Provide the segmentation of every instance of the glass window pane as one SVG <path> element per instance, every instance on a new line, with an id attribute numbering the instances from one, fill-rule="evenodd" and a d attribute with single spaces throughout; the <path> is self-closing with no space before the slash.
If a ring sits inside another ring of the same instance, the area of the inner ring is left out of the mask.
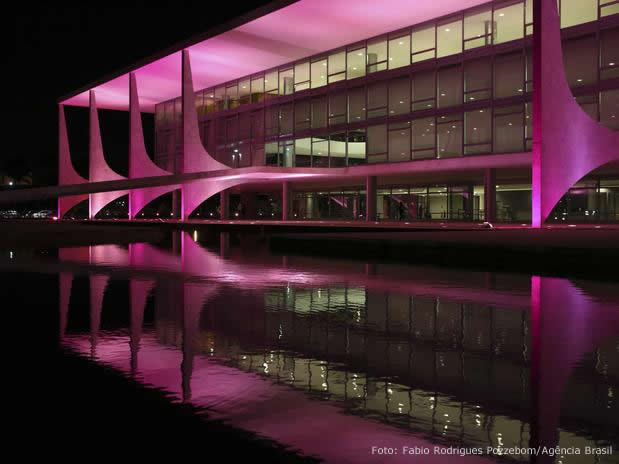
<path id="1" fill-rule="evenodd" d="M 463 52 L 462 51 L 462 20 L 458 20 L 445 24 L 437 25 L 437 57 L 441 57 Z"/>
<path id="2" fill-rule="evenodd" d="M 278 75 L 277 70 L 266 73 L 264 79 L 264 90 L 267 98 L 272 97 L 278 95 Z"/>
<path id="3" fill-rule="evenodd" d="M 387 40 L 380 40 L 372 43 L 368 43 L 367 48 L 367 74 L 387 69 Z"/>
<path id="4" fill-rule="evenodd" d="M 217 87 L 215 90 L 215 98 L 214 96 L 217 106 L 217 111 L 221 111 L 226 109 L 228 108 L 227 103 L 227 101 L 225 93 L 225 87 L 221 86 L 223 87 Z"/>
<path id="5" fill-rule="evenodd" d="M 387 87 L 385 82 L 379 82 L 368 85 L 367 96 L 368 106 L 367 117 L 368 119 L 387 115 L 388 98 L 387 93 Z"/>
<path id="6" fill-rule="evenodd" d="M 532 130 L 532 103 L 528 102 L 530 103 L 525 103 L 525 113 L 526 111 L 525 120 L 525 150 L 532 150 L 532 139 L 533 135 Z"/>
<path id="7" fill-rule="evenodd" d="M 255 103 L 263 101 L 265 84 L 264 83 L 264 77 L 260 76 L 260 77 L 251 79 L 251 103 Z"/>
<path id="8" fill-rule="evenodd" d="M 278 130 L 279 124 L 278 125 L 279 117 L 279 111 L 277 105 L 273 105 L 265 108 L 265 137 L 274 136 L 278 134 Z"/>
<path id="9" fill-rule="evenodd" d="M 294 89 L 293 82 L 294 77 L 294 72 L 292 68 L 288 69 L 279 71 L 279 95 L 288 95 L 293 93 Z"/>
<path id="10" fill-rule="evenodd" d="M 451 115 L 443 116 L 437 120 L 438 157 L 439 158 L 447 158 L 462 155 L 462 127 L 461 114 Z"/>
<path id="11" fill-rule="evenodd" d="M 411 44 L 412 62 L 418 62 L 423 60 L 435 58 L 435 26 L 434 25 L 412 31 Z"/>
<path id="12" fill-rule="evenodd" d="M 611 129 L 616 131 L 619 130 L 619 89 L 614 89 L 601 92 L 600 113 L 600 123 Z"/>
<path id="13" fill-rule="evenodd" d="M 367 159 L 368 163 L 387 162 L 387 129 L 386 125 L 379 125 L 377 126 L 371 126 L 367 128 Z"/>
<path id="14" fill-rule="evenodd" d="M 346 166 L 346 132 L 338 132 L 330 135 L 329 147 L 330 167 L 342 167 Z"/>
<path id="15" fill-rule="evenodd" d="M 329 145 L 328 136 L 320 136 L 318 137 L 312 137 L 312 167 L 329 167 Z"/>
<path id="16" fill-rule="evenodd" d="M 357 87 L 348 91 L 348 122 L 355 122 L 365 120 L 365 89 L 362 87 Z"/>
<path id="17" fill-rule="evenodd" d="M 333 125 L 347 122 L 346 121 L 346 95 L 345 91 L 341 91 L 337 93 L 333 93 L 329 94 L 329 125 Z"/>
<path id="18" fill-rule="evenodd" d="M 465 113 L 465 154 L 480 153 L 486 153 L 491 151 L 491 122 L 490 111 L 487 109 L 476 110 Z"/>
<path id="19" fill-rule="evenodd" d="M 295 91 L 297 91 L 309 88 L 310 72 L 310 66 L 308 61 L 296 64 L 294 68 L 294 77 Z"/>
<path id="20" fill-rule="evenodd" d="M 405 35 L 389 41 L 389 69 L 393 69 L 404 66 L 408 66 L 410 63 L 410 35 Z"/>
<path id="21" fill-rule="evenodd" d="M 293 120 L 293 107 L 292 102 L 288 104 L 280 105 L 279 124 L 279 135 L 285 135 L 292 134 Z"/>
<path id="22" fill-rule="evenodd" d="M 523 94 L 523 72 L 524 60 L 521 52 L 503 55 L 499 55 L 495 57 L 494 91 L 495 98 L 499 98 Z"/>
<path id="23" fill-rule="evenodd" d="M 346 75 L 346 55 L 344 51 L 336 52 L 328 56 L 328 71 L 329 75 L 328 82 L 331 83 L 339 81 L 345 79 Z"/>
<path id="24" fill-rule="evenodd" d="M 311 63 L 311 88 L 315 88 L 323 86 L 327 84 L 327 59 L 320 59 L 322 60 L 315 61 Z"/>
<path id="25" fill-rule="evenodd" d="M 300 139 L 295 139 L 295 166 L 300 167 L 307 167 L 311 166 L 311 138 L 304 138 Z"/>
<path id="26" fill-rule="evenodd" d="M 585 85 L 592 85 L 597 83 L 598 62 L 597 43 L 595 36 L 589 36 L 563 41 L 563 58 L 566 74 L 570 87 L 575 87 Z"/>
<path id="27" fill-rule="evenodd" d="M 392 115 L 410 113 L 410 100 L 409 95 L 411 86 L 408 76 L 406 77 L 399 78 L 389 81 L 389 114 Z"/>
<path id="28" fill-rule="evenodd" d="M 561 20 L 561 28 L 568 27 L 587 22 L 594 21 L 597 19 L 597 0 L 561 0 L 560 4 L 561 6 L 560 16 Z"/>
<path id="29" fill-rule="evenodd" d="M 295 131 L 306 130 L 310 128 L 311 116 L 311 109 L 309 100 L 295 101 Z"/>
<path id="30" fill-rule="evenodd" d="M 415 73 L 412 78 L 412 97 L 413 103 L 412 107 L 413 111 L 431 108 L 435 106 L 436 91 L 435 90 L 435 75 L 434 71 L 425 71 L 427 72 Z"/>
<path id="31" fill-rule="evenodd" d="M 264 136 L 264 114 L 262 110 L 258 110 L 251 113 L 251 137 L 254 139 L 262 139 Z"/>
<path id="32" fill-rule="evenodd" d="M 458 105 L 462 103 L 462 77 L 461 66 L 458 65 L 440 69 L 437 76 L 438 86 L 438 104 L 439 108 Z"/>
<path id="33" fill-rule="evenodd" d="M 491 45 L 492 41 L 492 23 L 491 19 L 492 11 L 490 7 L 488 7 L 482 10 L 476 10 L 465 15 L 464 20 L 464 49 L 466 50 L 482 46 Z"/>
<path id="34" fill-rule="evenodd" d="M 312 99 L 311 105 L 312 103 L 312 121 L 311 128 L 319 128 L 326 127 L 327 123 L 327 101 L 325 97 L 319 97 Z"/>
<path id="35" fill-rule="evenodd" d="M 250 103 L 250 83 L 248 79 L 244 80 L 239 83 L 239 98 L 240 104 L 245 104 Z"/>
<path id="36" fill-rule="evenodd" d="M 403 124 L 404 127 L 389 130 L 389 157 L 388 155 L 389 162 L 408 161 L 411 159 L 411 150 L 410 143 L 411 131 L 407 124 Z"/>
<path id="37" fill-rule="evenodd" d="M 291 141 L 280 142 L 279 146 L 280 156 L 280 165 L 284 167 L 294 167 L 294 141 L 290 140 Z"/>
<path id="38" fill-rule="evenodd" d="M 365 129 L 358 129 L 360 130 L 349 131 L 347 137 L 348 166 L 361 164 L 365 164 L 366 152 L 366 133 Z"/>
<path id="39" fill-rule="evenodd" d="M 278 142 L 272 143 L 266 143 L 264 150 L 265 161 L 265 165 L 270 166 L 279 166 L 279 153 Z"/>
<path id="40" fill-rule="evenodd" d="M 435 122 L 434 117 L 424 118 L 412 120 L 412 141 L 413 159 L 427 158 L 435 156 Z"/>
<path id="41" fill-rule="evenodd" d="M 523 115 L 523 110 L 522 105 L 495 108 L 494 119 L 494 147 L 493 151 L 496 153 L 517 152 L 523 151 L 524 138 Z"/>
<path id="42" fill-rule="evenodd" d="M 464 101 L 484 100 L 491 98 L 492 80 L 492 72 L 491 61 L 488 57 L 465 62 L 464 69 L 464 88 L 465 94 Z"/>
<path id="43" fill-rule="evenodd" d="M 600 32 L 601 63 L 601 79 L 606 79 L 619 78 L 619 28 L 612 29 L 604 30 Z"/>
<path id="44" fill-rule="evenodd" d="M 602 6 L 603 1 L 611 1 L 609 0 L 601 0 L 600 2 L 601 8 L 600 13 L 600 17 L 604 17 L 616 14 L 619 14 L 619 3 L 609 4 L 608 4 Z"/>
<path id="45" fill-rule="evenodd" d="M 365 64 L 366 62 L 366 58 L 365 49 L 361 48 L 347 53 L 347 62 L 346 67 L 347 79 L 351 79 L 364 76 L 366 68 Z"/>
<path id="46" fill-rule="evenodd" d="M 517 3 L 512 5 L 495 9 L 494 16 L 495 27 L 494 36 L 494 42 L 496 44 L 522 38 L 524 31 L 524 7 L 522 3 Z"/>
<path id="47" fill-rule="evenodd" d="M 234 108 L 238 107 L 239 104 L 238 89 L 237 83 L 234 84 L 226 87 L 226 98 L 228 101 L 228 108 Z"/>

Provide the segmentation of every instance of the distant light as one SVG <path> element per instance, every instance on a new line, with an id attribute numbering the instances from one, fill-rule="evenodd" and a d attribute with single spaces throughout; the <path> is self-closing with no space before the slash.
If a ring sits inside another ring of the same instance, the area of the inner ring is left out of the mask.
<path id="1" fill-rule="evenodd" d="M 52 218 L 55 222 L 56 220 L 57 222 L 58 218 L 57 216 L 53 216 Z"/>
<path id="2" fill-rule="evenodd" d="M 450 32 L 450 30 L 451 29 L 447 28 L 446 27 L 445 32 Z"/>
<path id="3" fill-rule="evenodd" d="M 403 45 L 403 42 L 401 41 L 400 40 L 399 45 Z"/>
<path id="4" fill-rule="evenodd" d="M 10 181 L 9 184 L 9 186 L 13 186 L 13 181 Z"/>
<path id="5" fill-rule="evenodd" d="M 500 17 L 504 17 L 504 13 L 500 13 L 499 15 Z"/>
<path id="6" fill-rule="evenodd" d="M 577 79 L 577 82 L 582 82 L 582 80 L 584 79 L 581 78 Z"/>
<path id="7" fill-rule="evenodd" d="M 615 64 L 615 62 L 611 62 L 610 61 L 609 66 L 614 66 Z"/>

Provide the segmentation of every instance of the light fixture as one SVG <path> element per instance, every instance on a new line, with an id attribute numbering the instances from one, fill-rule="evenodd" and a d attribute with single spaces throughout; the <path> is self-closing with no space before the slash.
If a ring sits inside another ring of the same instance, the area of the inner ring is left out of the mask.
<path id="1" fill-rule="evenodd" d="M 450 32 L 450 30 L 451 29 L 447 28 L 446 27 L 445 32 Z"/>
<path id="2" fill-rule="evenodd" d="M 615 62 L 609 62 L 609 66 L 614 66 L 615 64 Z"/>
<path id="3" fill-rule="evenodd" d="M 577 82 L 582 82 L 582 80 L 584 79 L 581 78 L 577 79 Z"/>
<path id="4" fill-rule="evenodd" d="M 504 13 L 500 13 L 499 15 L 500 17 L 504 17 Z"/>

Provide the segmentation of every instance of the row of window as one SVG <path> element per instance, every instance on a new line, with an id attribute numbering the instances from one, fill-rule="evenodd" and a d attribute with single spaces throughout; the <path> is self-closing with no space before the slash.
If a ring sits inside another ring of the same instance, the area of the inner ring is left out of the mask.
<path id="1" fill-rule="evenodd" d="M 197 103 L 199 115 L 235 108 L 240 105 L 260 102 L 271 97 L 291 94 L 297 91 L 324 86 L 338 81 L 360 77 L 379 71 L 403 67 L 420 61 L 444 57 L 477 47 L 511 41 L 523 37 L 525 29 L 530 33 L 531 23 L 531 2 L 516 1 L 490 4 L 458 14 L 450 19 L 375 39 L 324 55 L 305 60 L 197 93 Z M 573 69 L 575 77 L 571 83 L 575 85 L 583 84 L 587 78 L 576 76 L 580 70 L 597 77 L 588 76 L 588 80 L 597 79 L 598 68 L 602 79 L 617 77 L 619 70 L 617 54 L 617 29 L 609 31 L 602 31 L 599 55 L 596 36 L 573 43 L 567 42 L 566 61 Z M 597 0 L 561 0 L 562 23 L 564 27 L 597 19 Z M 157 105 L 156 114 L 158 120 L 171 120 L 174 112 L 174 101 Z M 601 3 L 599 11 L 603 14 L 619 13 L 619 1 Z"/>

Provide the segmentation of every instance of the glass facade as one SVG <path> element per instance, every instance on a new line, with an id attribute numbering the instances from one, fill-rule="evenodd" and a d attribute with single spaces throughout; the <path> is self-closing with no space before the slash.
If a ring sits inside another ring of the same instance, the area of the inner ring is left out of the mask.
<path id="1" fill-rule="evenodd" d="M 342 48 L 196 93 L 202 139 L 207 150 L 219 161 L 233 167 L 266 164 L 284 166 L 328 167 L 493 153 L 518 152 L 531 149 L 530 94 L 532 89 L 531 54 L 524 36 L 531 33 L 532 10 L 530 1 L 517 0 L 490 3 L 424 24 Z M 617 129 L 617 90 L 612 88 L 619 73 L 619 28 L 593 29 L 564 39 L 564 59 L 568 80 L 577 100 L 592 118 L 613 129 Z M 180 169 L 180 99 L 156 105 L 156 163 L 177 173 Z M 562 27 L 569 27 L 605 16 L 616 3 L 599 0 L 574 1 L 559 0 Z M 488 45 L 503 44 L 498 51 Z M 355 81 L 342 87 L 339 81 Z M 283 156 L 279 146 L 288 146 Z M 393 70 L 387 77 L 380 72 Z M 472 57 L 466 53 L 477 48 Z"/>

